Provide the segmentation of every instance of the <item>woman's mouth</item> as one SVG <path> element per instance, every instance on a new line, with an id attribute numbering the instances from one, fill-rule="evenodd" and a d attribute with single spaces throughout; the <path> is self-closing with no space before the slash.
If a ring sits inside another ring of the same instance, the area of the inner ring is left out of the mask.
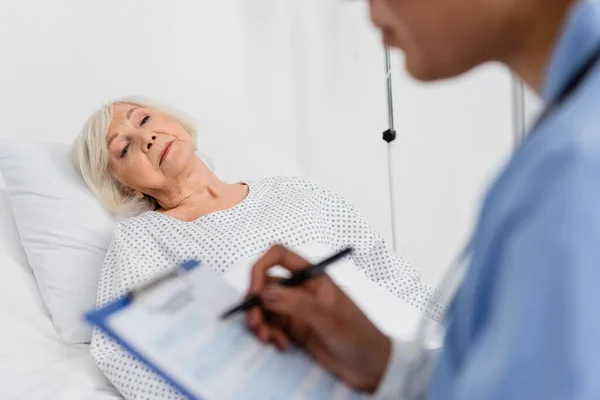
<path id="1" fill-rule="evenodd" d="M 159 165 L 161 165 L 163 161 L 166 157 L 170 150 L 174 141 L 174 140 L 166 144 L 162 151 L 161 155 L 160 156 Z"/>

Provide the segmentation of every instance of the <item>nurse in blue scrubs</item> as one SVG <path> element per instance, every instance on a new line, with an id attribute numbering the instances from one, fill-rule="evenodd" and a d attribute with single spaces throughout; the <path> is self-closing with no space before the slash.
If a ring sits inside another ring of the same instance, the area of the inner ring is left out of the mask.
<path id="1" fill-rule="evenodd" d="M 559 399 L 600 399 L 600 0 L 370 0 L 372 21 L 381 29 L 385 42 L 405 52 L 407 70 L 416 78 L 427 82 L 457 76 L 488 60 L 505 64 L 544 99 L 549 109 L 487 191 L 469 250 L 469 262 L 465 278 L 447 310 L 444 348 L 433 354 L 420 344 L 392 340 L 381 333 L 327 276 L 320 276 L 297 288 L 285 288 L 270 284 L 266 272 L 274 264 L 297 270 L 305 265 L 304 259 L 281 247 L 272 248 L 254 267 L 250 292 L 261 294 L 262 306 L 247 312 L 248 325 L 260 339 L 284 349 L 293 341 L 312 354 L 318 362 L 352 386 L 371 393 L 380 398 L 472 400 Z"/>

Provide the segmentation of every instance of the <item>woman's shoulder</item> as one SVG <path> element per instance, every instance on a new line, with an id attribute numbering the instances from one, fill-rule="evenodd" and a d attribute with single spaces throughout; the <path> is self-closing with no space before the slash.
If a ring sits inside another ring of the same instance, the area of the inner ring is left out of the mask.
<path id="1" fill-rule="evenodd" d="M 116 239 L 122 237 L 130 237 L 133 235 L 139 235 L 147 232 L 156 225 L 157 221 L 156 216 L 157 212 L 149 211 L 136 216 L 126 217 L 119 221 L 116 225 L 114 235 Z"/>

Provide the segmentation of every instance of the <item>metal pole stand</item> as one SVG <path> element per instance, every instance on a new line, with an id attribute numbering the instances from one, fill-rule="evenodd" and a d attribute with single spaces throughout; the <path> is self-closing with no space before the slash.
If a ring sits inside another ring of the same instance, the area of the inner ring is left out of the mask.
<path id="1" fill-rule="evenodd" d="M 390 194 L 390 213 L 392 221 L 392 233 L 393 243 L 392 247 L 396 252 L 397 240 L 397 231 L 395 209 L 396 202 L 395 197 L 396 194 L 393 176 L 392 155 L 392 142 L 397 138 L 394 122 L 393 94 L 392 83 L 391 64 L 390 49 L 386 45 L 385 50 L 385 60 L 386 82 L 388 116 L 388 129 L 383 132 L 383 139 L 387 144 L 388 183 Z"/>

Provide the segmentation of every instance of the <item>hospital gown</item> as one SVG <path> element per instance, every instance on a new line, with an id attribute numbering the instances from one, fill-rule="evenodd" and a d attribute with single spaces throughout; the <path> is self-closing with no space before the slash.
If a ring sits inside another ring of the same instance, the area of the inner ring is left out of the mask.
<path id="1" fill-rule="evenodd" d="M 114 238 L 104 262 L 99 282 L 98 305 L 102 306 L 158 273 L 194 257 L 221 274 L 237 261 L 259 255 L 277 242 L 291 248 L 312 242 L 327 245 L 335 250 L 351 245 L 355 250 L 352 256 L 355 265 L 371 279 L 394 294 L 426 312 L 431 318 L 439 319 L 442 305 L 441 298 L 435 290 L 421 283 L 417 272 L 404 260 L 389 250 L 384 241 L 355 210 L 350 204 L 340 197 L 311 182 L 296 178 L 274 177 L 247 183 L 250 191 L 246 199 L 230 209 L 209 214 L 191 222 L 183 222 L 158 212 L 148 212 L 120 223 L 116 227 Z M 180 395 L 142 364 L 99 331 L 95 330 L 92 338 L 91 353 L 106 376 L 127 399 L 177 399 Z"/>

